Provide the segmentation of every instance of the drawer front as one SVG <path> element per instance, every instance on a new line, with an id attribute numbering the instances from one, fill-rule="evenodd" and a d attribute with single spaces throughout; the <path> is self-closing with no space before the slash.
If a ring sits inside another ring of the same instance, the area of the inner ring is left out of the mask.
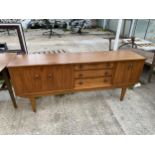
<path id="1" fill-rule="evenodd" d="M 112 69 L 101 69 L 103 70 L 99 69 L 101 70 L 89 70 L 79 71 L 75 71 L 74 76 L 74 78 L 82 78 L 97 77 L 101 77 L 112 76 Z"/>
<path id="2" fill-rule="evenodd" d="M 93 87 L 91 88 L 99 86 L 103 86 L 111 84 L 112 78 L 110 77 L 104 77 L 102 78 L 95 78 L 81 79 L 75 79 L 75 88 L 78 87 L 78 88 L 81 87 L 87 87 L 85 88 L 89 87 Z"/>
<path id="3" fill-rule="evenodd" d="M 108 63 L 101 63 L 87 64 L 78 64 L 74 66 L 74 69 L 77 70 L 84 70 L 97 69 L 111 68 L 115 67 L 114 66 L 114 63 L 110 62 L 106 62 Z"/>

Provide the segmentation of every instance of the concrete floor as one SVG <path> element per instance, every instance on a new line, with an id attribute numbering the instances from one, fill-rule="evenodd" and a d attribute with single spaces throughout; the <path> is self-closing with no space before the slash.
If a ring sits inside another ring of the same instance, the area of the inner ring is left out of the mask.
<path id="1" fill-rule="evenodd" d="M 52 36 L 49 40 L 49 37 L 44 35 L 43 37 L 42 33 L 48 31 L 46 30 L 42 30 L 38 29 L 35 30 L 28 30 L 28 32 L 25 32 L 25 36 L 28 49 L 29 52 L 37 52 L 49 50 L 56 50 L 63 49 L 67 51 L 68 52 L 76 52 L 99 51 L 108 50 L 108 41 L 103 39 L 103 33 L 104 35 L 108 34 L 112 34 L 110 32 L 96 31 L 91 31 L 91 34 L 89 35 L 83 35 L 73 34 L 69 34 L 69 32 L 63 32 L 59 30 L 56 31 L 61 34 L 60 37 L 56 35 L 57 36 Z M 0 33 L 0 42 L 7 42 L 8 45 L 10 49 L 19 49 L 19 45 L 17 35 L 12 31 L 10 31 L 11 35 L 12 36 L 8 36 L 7 33 Z M 99 34 L 97 35 L 90 35 L 92 34 Z"/>
<path id="2" fill-rule="evenodd" d="M 119 102 L 120 89 L 80 92 L 71 94 L 67 94 L 63 96 L 55 96 L 41 97 L 37 99 L 37 112 L 36 114 L 31 111 L 30 103 L 28 99 L 17 97 L 16 96 L 18 107 L 17 111 L 13 107 L 8 92 L 4 91 L 0 92 L 0 134 L 91 134 L 89 135 L 96 134 L 116 135 L 125 134 L 155 134 L 155 97 L 154 93 L 155 83 L 155 76 L 153 76 L 152 84 L 144 83 L 141 87 L 128 90 L 123 102 Z M 63 49 L 69 52 L 82 52 L 86 51 L 90 52 L 108 50 L 108 42 L 104 40 L 102 35 L 93 35 L 75 36 L 67 35 L 60 38 L 55 36 L 50 39 L 41 35 L 42 31 L 31 31 L 26 32 L 26 38 L 28 47 L 31 52 L 55 49 Z M 145 82 L 147 78 L 146 71 L 142 74 L 142 78 Z M 12 39 L 11 45 L 16 47 L 16 43 Z M 7 37 L 0 37 L 7 40 Z"/>

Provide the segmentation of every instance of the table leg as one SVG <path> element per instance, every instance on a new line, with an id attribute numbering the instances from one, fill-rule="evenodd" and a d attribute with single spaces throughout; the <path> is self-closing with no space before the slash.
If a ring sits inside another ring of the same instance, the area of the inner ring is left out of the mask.
<path id="1" fill-rule="evenodd" d="M 148 82 L 151 82 L 152 74 L 153 76 L 153 71 L 155 64 L 155 51 L 154 54 L 153 59 L 149 73 L 148 80 Z"/>
<path id="2" fill-rule="evenodd" d="M 36 112 L 36 102 L 35 97 L 29 97 L 30 101 L 31 101 L 32 111 L 35 112 Z"/>
<path id="3" fill-rule="evenodd" d="M 122 88 L 121 92 L 120 101 L 123 101 L 127 88 Z"/>
<path id="4" fill-rule="evenodd" d="M 2 74 L 4 79 L 7 86 L 7 88 L 8 90 L 13 103 L 14 108 L 17 108 L 17 104 L 16 103 L 14 94 L 12 88 L 9 77 L 8 78 L 8 73 L 6 69 L 7 68 L 3 69 Z"/>

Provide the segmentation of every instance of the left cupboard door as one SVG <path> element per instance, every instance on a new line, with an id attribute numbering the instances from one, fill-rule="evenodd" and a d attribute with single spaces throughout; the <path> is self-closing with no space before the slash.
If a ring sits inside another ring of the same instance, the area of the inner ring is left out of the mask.
<path id="1" fill-rule="evenodd" d="M 13 68 L 9 68 L 9 71 L 11 78 L 12 83 L 14 88 L 17 95 L 30 93 L 33 92 L 39 92 L 43 90 L 44 89 L 43 84 L 44 73 L 44 69 L 45 68 L 37 66 L 39 67 L 23 67 Z"/>

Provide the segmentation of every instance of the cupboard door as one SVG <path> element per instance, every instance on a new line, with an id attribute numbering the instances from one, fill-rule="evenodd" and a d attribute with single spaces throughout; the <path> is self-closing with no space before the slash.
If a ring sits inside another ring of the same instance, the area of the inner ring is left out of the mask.
<path id="1" fill-rule="evenodd" d="M 69 89 L 73 88 L 73 81 L 72 66 L 70 65 L 58 65 L 56 66 L 45 66 L 44 68 L 45 72 L 44 77 L 44 90 L 49 90 L 47 91 L 54 90 L 62 90 Z"/>
<path id="2" fill-rule="evenodd" d="M 143 69 L 144 63 L 144 61 L 136 61 L 138 62 L 134 62 L 132 68 L 131 75 L 129 81 L 130 83 L 134 83 L 138 82 Z"/>
<path id="3" fill-rule="evenodd" d="M 42 75 L 42 68 L 40 67 L 23 67 L 19 68 L 14 68 L 9 70 L 9 71 L 11 75 L 11 79 L 13 83 L 13 85 L 15 89 L 15 91 L 17 94 L 28 93 L 39 91 L 43 90 L 42 89 L 42 80 L 43 82 Z"/>
<path id="4" fill-rule="evenodd" d="M 117 64 L 115 73 L 113 79 L 114 77 L 113 82 L 115 84 L 127 84 L 130 78 L 131 73 L 131 69 L 129 69 L 129 63 L 127 62 L 118 62 Z"/>
<path id="5" fill-rule="evenodd" d="M 38 92 L 42 91 L 43 87 L 43 84 L 44 80 L 43 82 L 44 78 L 43 80 L 44 71 L 42 67 L 36 66 L 38 67 L 29 67 L 25 68 L 23 72 L 24 72 L 25 76 L 25 82 L 24 80 L 27 90 L 30 92 Z"/>
<path id="6" fill-rule="evenodd" d="M 129 62 L 118 62 L 117 65 L 113 81 L 114 84 L 119 84 L 124 85 L 129 84 L 133 84 L 137 82 L 138 82 L 139 78 L 143 68 L 144 62 L 142 61 L 131 61 Z"/>
<path id="7" fill-rule="evenodd" d="M 42 75 L 43 77 L 43 90 L 48 91 L 53 90 L 57 90 L 62 89 L 62 67 L 60 66 L 45 66 L 43 70 L 44 74 Z"/>

